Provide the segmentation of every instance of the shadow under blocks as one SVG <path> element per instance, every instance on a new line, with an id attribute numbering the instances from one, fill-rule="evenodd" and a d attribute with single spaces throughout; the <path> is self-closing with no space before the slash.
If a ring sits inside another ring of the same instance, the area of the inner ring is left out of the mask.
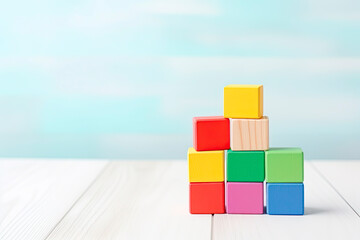
<path id="1" fill-rule="evenodd" d="M 304 159 L 302 150 L 298 148 L 269 148 L 269 118 L 263 115 L 263 85 L 238 85 L 227 85 L 224 89 L 224 112 L 222 116 L 193 117 L 193 147 L 188 149 L 189 191 L 189 209 L 191 214 L 261 214 L 266 213 L 272 215 L 304 215 L 304 209 Z M 264 182 L 266 191 L 266 210 L 264 206 Z"/>

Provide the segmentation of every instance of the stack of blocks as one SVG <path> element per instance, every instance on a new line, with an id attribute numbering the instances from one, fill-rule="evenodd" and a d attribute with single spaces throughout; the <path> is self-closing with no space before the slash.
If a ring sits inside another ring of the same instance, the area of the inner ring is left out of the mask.
<path id="1" fill-rule="evenodd" d="M 266 178 L 266 196 L 267 214 L 273 214 L 300 215 L 304 214 L 303 157 L 302 149 L 295 148 L 275 148 L 269 149 L 269 118 L 263 115 L 263 85 L 229 85 L 224 88 L 224 116 L 208 117 L 193 117 L 193 148 L 188 149 L 190 212 L 194 214 L 214 214 L 218 213 L 245 214 L 262 214 L 264 210 L 264 188 L 263 183 Z M 226 178 L 225 175 L 225 151 L 226 149 Z"/>

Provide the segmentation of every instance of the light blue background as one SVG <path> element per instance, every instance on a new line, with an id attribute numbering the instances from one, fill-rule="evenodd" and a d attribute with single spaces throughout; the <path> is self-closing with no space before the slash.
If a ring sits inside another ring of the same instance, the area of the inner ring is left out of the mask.
<path id="1" fill-rule="evenodd" d="M 264 109 L 270 120 L 270 146 L 298 146 L 304 149 L 306 158 L 359 158 L 360 132 L 360 2 L 355 0 L 337 1 L 330 0 L 288 1 L 222 1 L 200 0 L 96 1 L 3 1 L 0 13 L 0 157 L 68 157 L 91 158 L 185 158 L 187 149 L 192 143 L 192 116 L 222 115 L 222 88 L 228 84 L 264 84 Z"/>

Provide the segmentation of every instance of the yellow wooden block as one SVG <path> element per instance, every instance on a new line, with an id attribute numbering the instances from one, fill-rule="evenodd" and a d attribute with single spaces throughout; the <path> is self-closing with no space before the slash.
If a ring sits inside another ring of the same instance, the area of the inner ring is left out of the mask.
<path id="1" fill-rule="evenodd" d="M 257 119 L 263 116 L 263 85 L 229 85 L 224 88 L 224 118 L 248 118 Z"/>
<path id="2" fill-rule="evenodd" d="M 197 151 L 193 148 L 188 148 L 188 156 L 189 178 L 189 182 L 220 182 L 224 181 L 224 151 Z"/>

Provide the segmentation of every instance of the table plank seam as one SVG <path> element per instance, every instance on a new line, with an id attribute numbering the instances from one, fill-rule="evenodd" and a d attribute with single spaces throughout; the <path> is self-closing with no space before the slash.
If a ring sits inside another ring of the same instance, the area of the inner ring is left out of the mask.
<path id="1" fill-rule="evenodd" d="M 214 233 L 213 235 L 214 231 L 214 214 L 212 214 L 211 217 L 211 226 L 210 231 L 211 229 L 210 235 L 210 239 L 213 240 L 214 238 Z"/>
<path id="2" fill-rule="evenodd" d="M 360 213 L 357 212 L 345 198 L 337 189 L 325 176 L 311 161 L 308 161 L 309 165 L 323 178 L 325 182 L 327 182 L 330 186 L 341 198 L 352 210 L 360 219 Z"/>
<path id="3" fill-rule="evenodd" d="M 96 176 L 90 183 L 83 192 L 74 202 L 64 214 L 61 218 L 54 226 L 49 232 L 45 238 L 44 239 L 44 240 L 48 239 L 53 232 L 57 227 L 64 219 L 68 214 L 74 207 L 85 194 L 93 185 L 100 177 L 105 171 L 107 167 L 108 167 L 111 162 L 112 161 L 107 161 L 107 165 L 106 163 Z"/>

